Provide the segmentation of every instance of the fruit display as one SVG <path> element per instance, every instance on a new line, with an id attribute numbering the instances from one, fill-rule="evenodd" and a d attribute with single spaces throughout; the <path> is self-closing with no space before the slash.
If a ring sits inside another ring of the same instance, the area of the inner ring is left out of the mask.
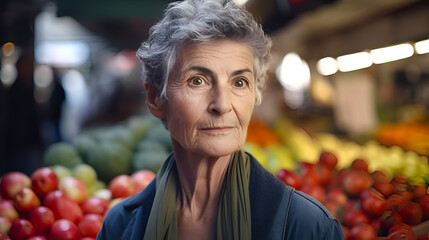
<path id="1" fill-rule="evenodd" d="M 253 155 L 269 171 L 286 184 L 308 194 L 321 202 L 341 223 L 347 239 L 429 239 L 424 221 L 429 221 L 429 197 L 428 193 L 429 173 L 428 157 L 395 145 L 384 145 L 375 140 L 360 144 L 340 138 L 330 133 L 319 133 L 312 136 L 302 129 L 295 126 L 285 118 L 280 118 L 271 125 L 252 119 L 244 149 Z M 10 172 L 0 177 L 0 237 L 6 236 L 15 239 L 94 239 L 100 228 L 105 214 L 109 209 L 122 200 L 143 190 L 153 179 L 156 173 L 172 150 L 171 140 L 168 132 L 159 120 L 149 115 L 133 117 L 122 123 L 90 129 L 83 132 L 69 142 L 61 142 L 53 144 L 44 152 L 44 166 L 38 169 L 30 176 L 20 172 Z"/>
<path id="2" fill-rule="evenodd" d="M 265 141 L 269 144 L 262 144 L 249 138 L 245 145 L 244 149 L 253 154 L 261 163 L 265 168 L 274 174 L 280 169 L 294 169 L 298 161 L 311 163 L 315 163 L 322 152 L 326 151 L 335 154 L 338 158 L 337 169 L 348 168 L 356 158 L 365 159 L 370 172 L 381 170 L 391 179 L 398 174 L 402 174 L 410 181 L 414 183 L 429 183 L 429 170 L 428 157 L 425 155 L 421 155 L 414 151 L 404 149 L 396 145 L 386 146 L 375 140 L 369 140 L 363 144 L 359 144 L 349 140 L 341 139 L 333 134 L 321 132 L 311 136 L 302 129 L 295 126 L 284 118 L 280 118 L 270 127 L 265 125 L 263 130 L 272 132 L 264 135 L 275 135 L 275 141 Z M 273 150 L 278 154 L 273 157 Z"/>
<path id="3" fill-rule="evenodd" d="M 83 178 L 82 174 L 78 174 L 82 180 L 68 173 L 64 177 L 64 168 L 55 167 L 62 170 L 57 172 L 51 167 L 42 167 L 33 172 L 31 176 L 18 172 L 9 172 L 2 176 L 0 182 L 0 239 L 10 239 L 14 240 L 29 239 L 71 240 L 90 239 L 95 239 L 102 226 L 104 217 L 108 210 L 124 198 L 134 195 L 144 189 L 153 179 L 156 175 L 152 171 L 144 169 L 135 172 L 131 175 L 120 175 L 114 178 L 108 185 L 94 192 L 93 196 L 88 195 L 89 190 L 84 182 L 86 179 L 86 184 L 94 183 L 93 178 Z M 82 163 L 77 165 L 79 171 L 87 172 L 90 167 Z"/>
<path id="4" fill-rule="evenodd" d="M 315 163 L 311 163 L 299 161 L 294 170 L 280 169 L 276 175 L 284 183 L 310 195 L 321 202 L 332 214 L 341 223 L 345 237 L 349 240 L 358 239 L 429 239 L 427 228 L 429 217 L 429 195 L 426 183 L 410 183 L 406 177 L 399 174 L 390 179 L 383 171 L 379 170 L 368 172 L 368 165 L 365 160 L 357 158 L 347 168 L 337 168 L 338 159 L 336 155 L 329 152 L 322 152 Z"/>

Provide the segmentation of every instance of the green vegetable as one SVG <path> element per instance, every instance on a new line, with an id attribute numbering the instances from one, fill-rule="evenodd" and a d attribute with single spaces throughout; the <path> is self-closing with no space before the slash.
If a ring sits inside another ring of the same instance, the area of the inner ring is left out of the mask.
<path id="1" fill-rule="evenodd" d="M 77 165 L 83 162 L 78 152 L 74 146 L 72 144 L 64 142 L 58 142 L 60 143 L 55 143 L 49 146 L 46 150 L 44 154 L 44 162 L 46 166 L 61 165 L 70 168 L 72 168 Z"/>

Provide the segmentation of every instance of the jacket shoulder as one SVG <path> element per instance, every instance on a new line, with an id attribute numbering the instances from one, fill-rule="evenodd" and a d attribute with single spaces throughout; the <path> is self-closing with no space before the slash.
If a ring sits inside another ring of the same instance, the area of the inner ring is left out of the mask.
<path id="1" fill-rule="evenodd" d="M 287 228 L 287 239 L 344 239 L 343 233 L 340 224 L 324 206 L 318 201 L 312 197 L 300 191 L 295 191 L 292 197 L 291 204 L 288 215 Z"/>
<path id="2" fill-rule="evenodd" d="M 132 239 L 130 235 L 141 234 L 133 228 L 137 224 L 145 227 L 139 229 L 145 229 L 155 194 L 155 187 L 156 183 L 154 179 L 143 191 L 135 195 L 125 199 L 118 203 L 108 211 L 104 219 L 103 225 L 96 239 L 110 240 L 125 239 Z"/>

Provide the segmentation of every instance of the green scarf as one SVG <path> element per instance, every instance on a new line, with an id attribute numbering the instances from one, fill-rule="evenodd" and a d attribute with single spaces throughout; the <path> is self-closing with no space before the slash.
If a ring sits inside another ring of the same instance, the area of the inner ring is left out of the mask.
<path id="1" fill-rule="evenodd" d="M 225 177 L 221 192 L 217 221 L 217 239 L 227 240 L 232 239 L 251 239 L 251 220 L 249 190 L 250 162 L 248 155 L 241 151 L 233 153 L 231 158 Z M 173 155 L 166 160 L 163 166 L 157 174 L 156 193 L 143 240 L 173 240 L 178 238 L 178 227 L 176 206 L 178 186 L 178 176 L 174 158 Z"/>

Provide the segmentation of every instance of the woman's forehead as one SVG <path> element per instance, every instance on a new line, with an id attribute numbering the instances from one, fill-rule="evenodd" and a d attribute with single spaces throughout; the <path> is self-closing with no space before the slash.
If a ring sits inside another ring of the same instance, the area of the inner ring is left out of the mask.
<path id="1" fill-rule="evenodd" d="M 216 41 L 194 44 L 186 46 L 181 49 L 178 64 L 180 64 L 182 69 L 190 66 L 197 65 L 208 65 L 207 67 L 214 62 L 218 62 L 232 64 L 230 67 L 243 67 L 251 69 L 253 72 L 253 64 L 254 58 L 253 53 L 248 45 L 243 43 L 231 40 L 216 40 Z"/>

